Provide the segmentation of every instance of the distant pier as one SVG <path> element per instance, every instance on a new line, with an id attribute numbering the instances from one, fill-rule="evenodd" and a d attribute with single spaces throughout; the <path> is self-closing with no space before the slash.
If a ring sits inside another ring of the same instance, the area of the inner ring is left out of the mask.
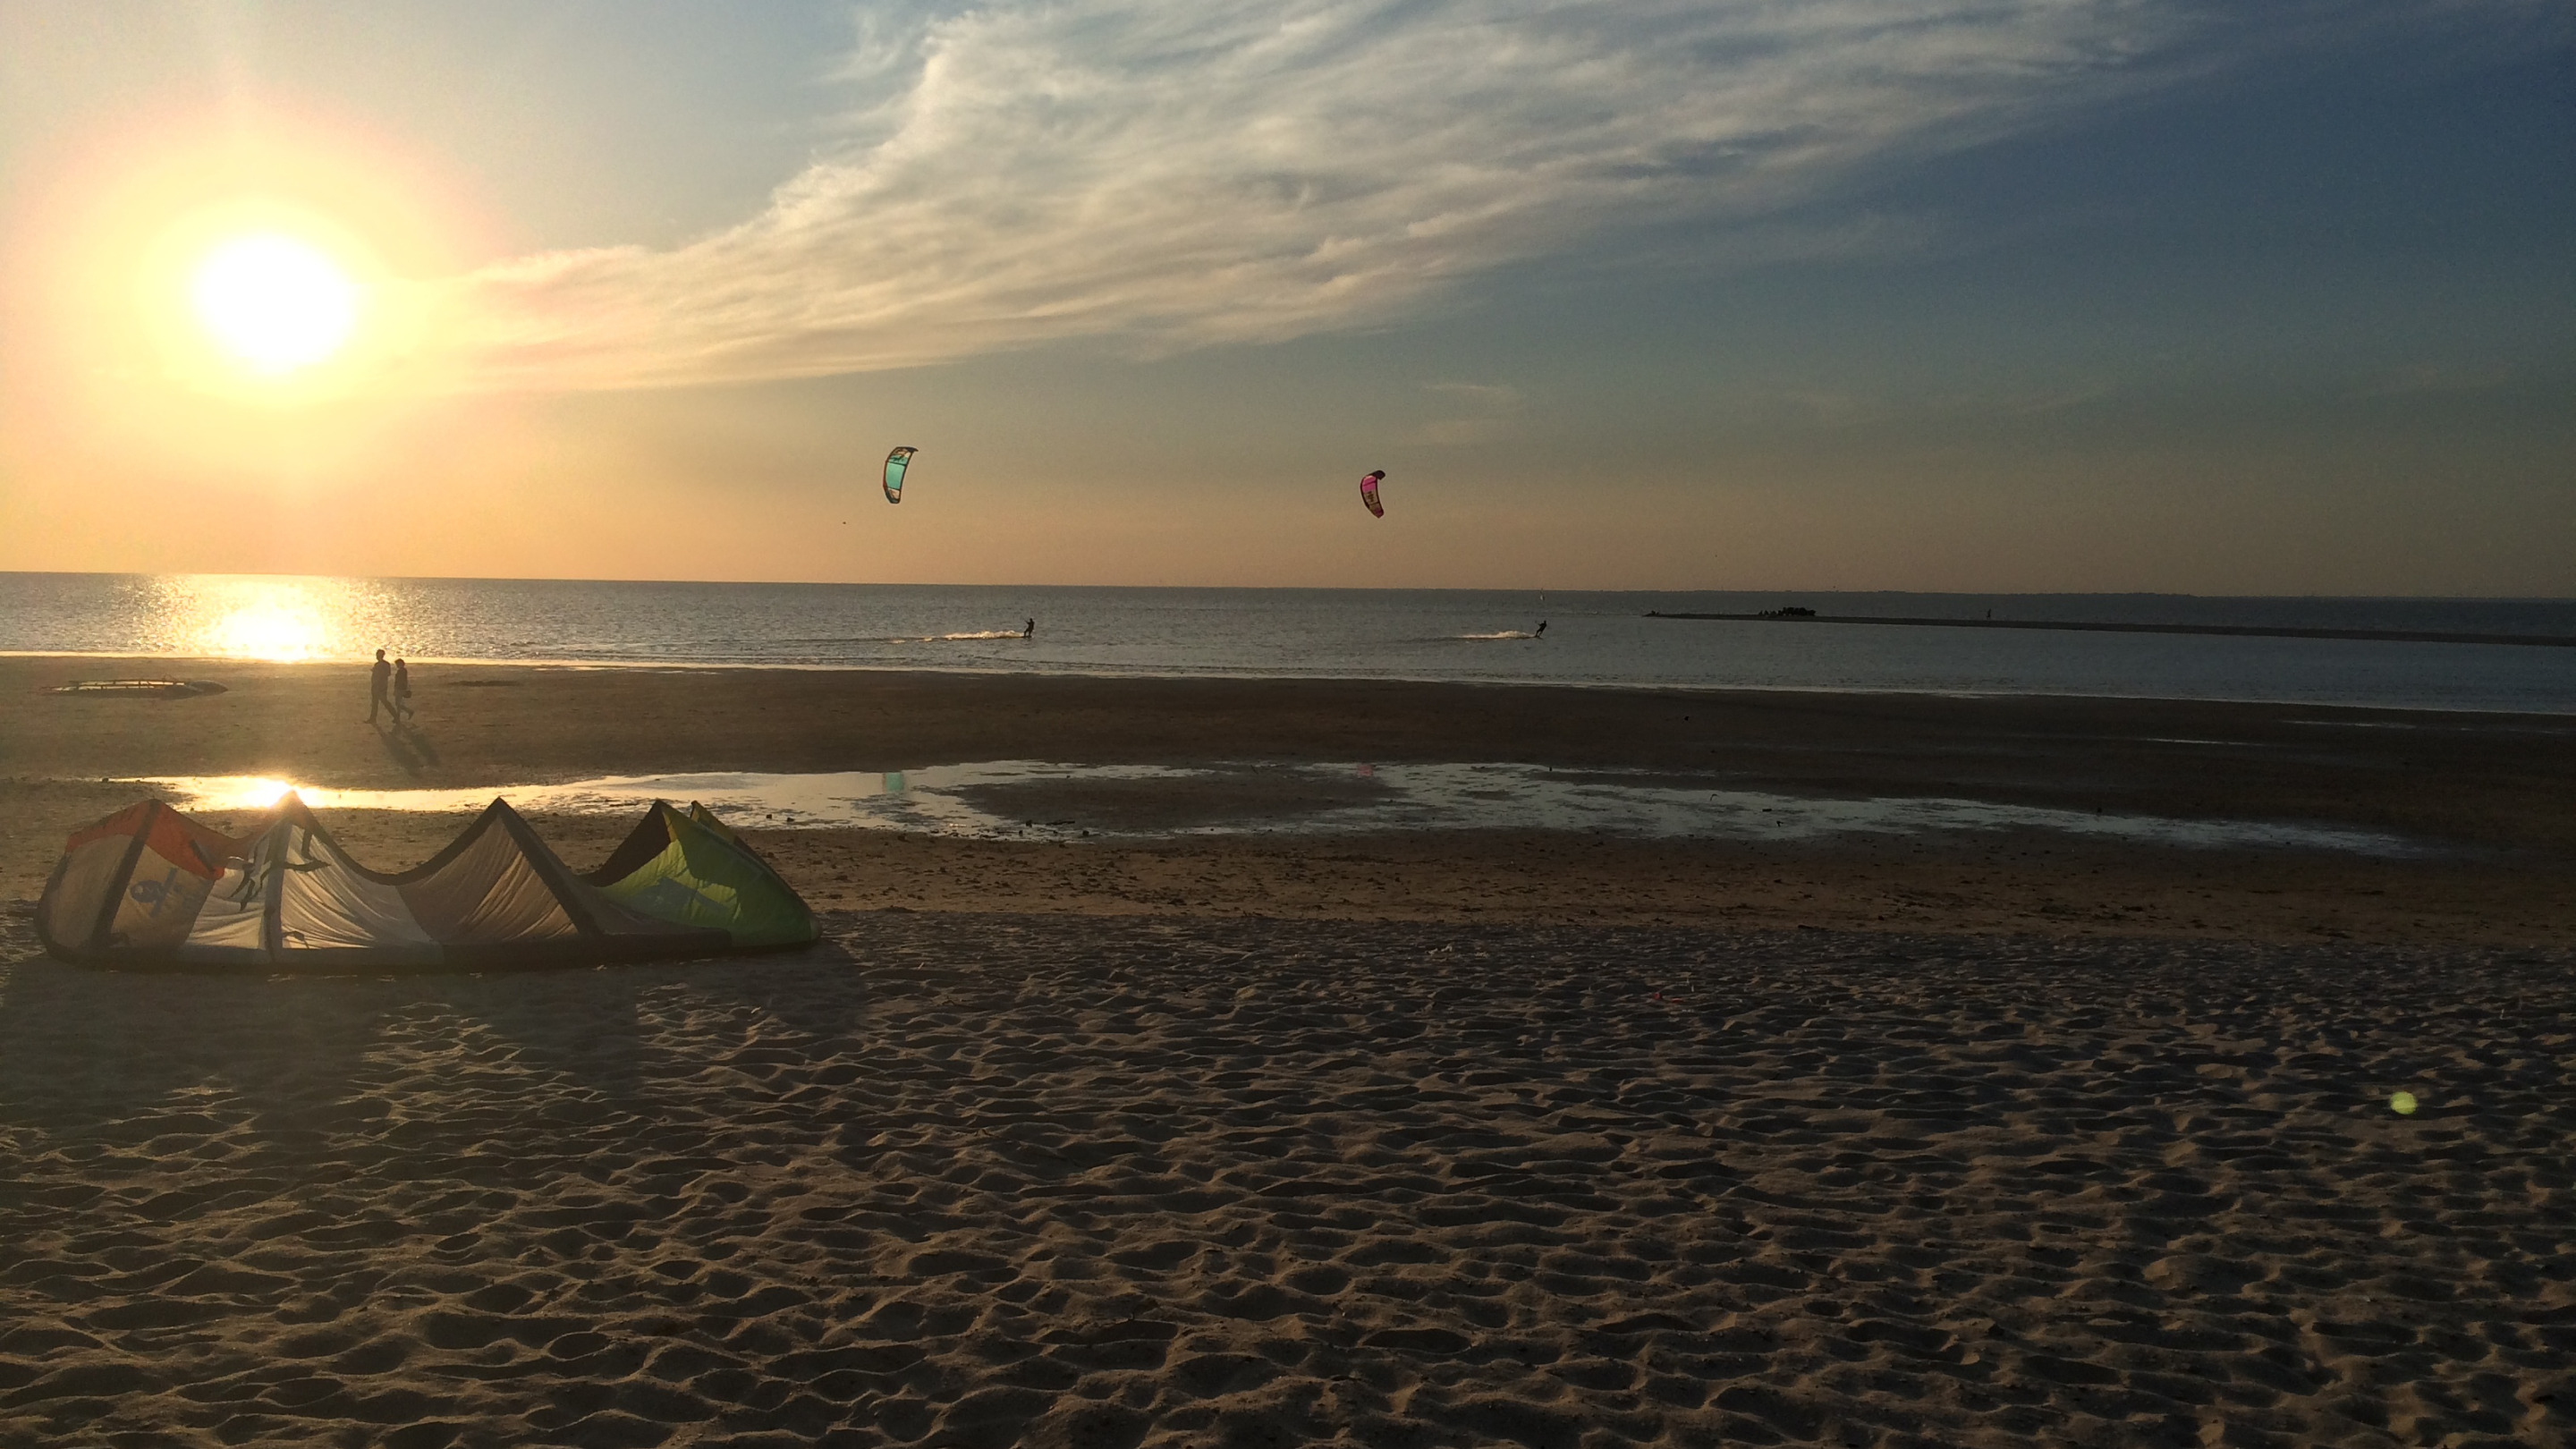
<path id="1" fill-rule="evenodd" d="M 2477 633 L 2280 626 L 1980 619 L 1972 618 L 1845 616 L 1781 612 L 1747 613 L 1648 612 L 1644 617 L 1679 620 L 1712 620 L 1786 624 L 1838 624 L 2224 636 L 2559 647 L 2576 647 L 2576 635 Z"/>

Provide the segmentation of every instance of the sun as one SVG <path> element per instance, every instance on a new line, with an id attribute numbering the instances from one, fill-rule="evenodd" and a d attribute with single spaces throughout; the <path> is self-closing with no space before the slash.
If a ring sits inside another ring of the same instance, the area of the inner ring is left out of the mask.
<path id="1" fill-rule="evenodd" d="M 287 233 L 270 231 L 235 235 L 212 246 L 195 268 L 188 291 L 196 319 L 216 348 L 238 367 L 262 377 L 279 378 L 330 359 L 346 346 L 359 320 L 360 288 L 322 248 Z"/>

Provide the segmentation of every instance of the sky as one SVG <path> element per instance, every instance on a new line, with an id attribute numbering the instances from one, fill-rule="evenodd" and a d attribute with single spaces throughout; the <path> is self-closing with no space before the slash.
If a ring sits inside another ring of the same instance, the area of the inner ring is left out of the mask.
<path id="1" fill-rule="evenodd" d="M 961 4 L 0 0 L 0 569 L 889 582 L 2576 596 L 2576 12 L 2544 0 L 1914 0 Z M 282 237 L 324 263 L 328 284 L 217 296 L 210 260 L 244 237 Z M 311 305 L 326 355 L 285 365 L 268 311 Z M 900 508 L 877 492 L 878 462 L 897 443 L 921 449 Z M 1386 469 L 1384 519 L 1362 511 L 1356 479 Z"/>

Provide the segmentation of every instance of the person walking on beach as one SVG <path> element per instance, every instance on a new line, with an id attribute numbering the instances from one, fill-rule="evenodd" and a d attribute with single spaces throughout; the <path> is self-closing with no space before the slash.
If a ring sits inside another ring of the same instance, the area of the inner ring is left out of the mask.
<path id="1" fill-rule="evenodd" d="M 392 714 L 397 723 L 407 720 L 415 713 L 409 703 L 411 688 L 406 661 L 398 657 L 393 664 L 392 687 Z"/>
<path id="2" fill-rule="evenodd" d="M 389 690 L 394 668 L 387 662 L 385 649 L 379 648 L 375 653 L 375 661 L 371 671 L 370 706 L 366 722 L 375 723 L 380 707 L 391 715 L 392 709 Z"/>

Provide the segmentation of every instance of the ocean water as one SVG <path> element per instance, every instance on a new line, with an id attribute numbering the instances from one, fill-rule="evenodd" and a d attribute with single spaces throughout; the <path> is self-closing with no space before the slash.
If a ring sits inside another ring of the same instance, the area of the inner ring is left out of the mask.
<path id="1" fill-rule="evenodd" d="M 918 669 L 1154 676 L 1307 676 L 1576 684 L 2197 698 L 2576 714 L 2576 648 L 1654 619 L 1647 612 L 1750 612 L 1791 603 L 1839 614 L 2273 626 L 2576 635 L 2576 600 L 2229 598 L 2151 595 L 2004 595 L 1083 588 L 1044 586 L 899 586 L 0 573 L 0 652 L 359 662 L 380 646 L 417 661 Z"/>

